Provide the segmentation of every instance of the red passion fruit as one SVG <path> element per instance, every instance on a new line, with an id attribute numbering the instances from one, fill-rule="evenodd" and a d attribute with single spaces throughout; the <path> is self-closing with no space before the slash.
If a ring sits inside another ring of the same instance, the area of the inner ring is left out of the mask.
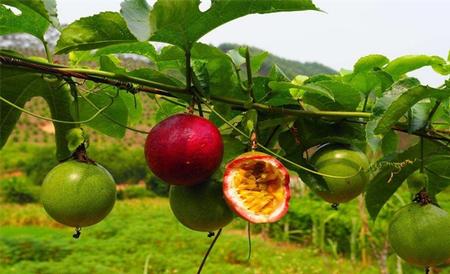
<path id="1" fill-rule="evenodd" d="M 230 205 L 231 209 L 244 219 L 252 223 L 268 223 L 275 222 L 282 218 L 288 211 L 290 197 L 289 178 L 288 170 L 274 157 L 260 152 L 248 152 L 239 156 L 227 164 L 224 175 L 223 186 L 223 190 L 226 202 Z"/>
<path id="2" fill-rule="evenodd" d="M 145 155 L 147 163 L 153 173 L 168 184 L 177 185 L 194 185 L 206 181 L 215 171 L 219 166 L 222 160 L 223 154 L 223 142 L 219 131 L 213 123 L 206 119 L 195 115 L 187 114 L 177 114 L 162 121 L 151 130 L 147 137 L 145 147 Z"/>

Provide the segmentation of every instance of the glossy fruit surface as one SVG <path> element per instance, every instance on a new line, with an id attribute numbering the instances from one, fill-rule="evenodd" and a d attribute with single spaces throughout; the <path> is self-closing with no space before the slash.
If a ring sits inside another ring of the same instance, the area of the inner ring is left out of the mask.
<path id="1" fill-rule="evenodd" d="M 101 166 L 97 164 L 90 164 L 71 160 L 60 164 L 55 167 L 48 173 L 43 182 L 41 193 L 41 200 L 46 211 L 53 219 L 63 224 L 74 227 L 84 227 L 92 225 L 104 219 L 112 209 L 114 205 L 116 197 L 116 186 L 113 178 L 109 172 Z"/>
<path id="2" fill-rule="evenodd" d="M 391 246 L 398 255 L 408 263 L 420 266 L 434 266 L 444 262 L 450 258 L 450 215 L 444 210 L 432 204 L 422 206 L 416 203 L 412 203 L 402 208 L 396 213 L 391 221 L 389 228 L 389 241 Z"/>
<path id="3" fill-rule="evenodd" d="M 369 179 L 367 172 L 369 166 L 369 162 L 365 154 L 354 148 L 346 145 L 336 144 L 329 144 L 321 147 L 315 152 L 311 159 L 312 164 L 318 172 L 329 175 L 340 176 L 349 178 L 334 178 L 323 176 L 323 178 L 327 184 L 329 189 L 328 191 L 317 191 L 315 192 L 326 201 L 332 203 L 343 203 L 351 200 L 363 192 L 366 185 Z"/>
<path id="4" fill-rule="evenodd" d="M 228 206 L 223 198 L 222 187 L 220 183 L 213 181 L 208 181 L 203 183 L 192 186 L 171 186 L 169 193 L 170 206 L 172 211 L 175 216 L 182 224 L 191 229 L 198 231 L 208 232 L 217 230 L 225 226 L 231 222 L 233 218 L 233 213 Z"/>
<path id="5" fill-rule="evenodd" d="M 215 125 L 205 118 L 189 114 L 177 114 L 164 120 L 152 128 L 147 137 L 145 148 L 145 154 L 148 166 L 153 172 L 157 176 L 167 183 L 175 185 L 192 185 L 204 182 L 212 175 L 219 166 L 222 160 L 223 154 L 223 142 L 220 133 Z"/>
<path id="6" fill-rule="evenodd" d="M 268 223 L 275 222 L 282 218 L 288 211 L 290 197 L 289 178 L 289 174 L 287 170 L 277 159 L 270 155 L 258 152 L 248 152 L 239 156 L 227 164 L 224 175 L 223 191 L 227 202 L 230 206 L 239 216 L 248 221 L 254 223 Z"/>

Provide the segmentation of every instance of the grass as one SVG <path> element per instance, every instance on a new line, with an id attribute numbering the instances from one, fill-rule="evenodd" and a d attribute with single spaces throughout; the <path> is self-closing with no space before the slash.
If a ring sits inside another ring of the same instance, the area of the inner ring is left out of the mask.
<path id="1" fill-rule="evenodd" d="M 18 273 L 22 274 L 33 273 L 74 273 L 78 274 L 89 273 L 143 273 L 144 265 L 148 259 L 148 273 L 195 273 L 211 240 L 206 234 L 188 230 L 178 223 L 171 213 L 165 198 L 119 201 L 114 210 L 108 218 L 99 224 L 82 230 L 81 238 L 75 241 L 71 236 L 74 230 L 60 226 L 47 217 L 40 205 L 19 206 L 0 204 L 0 273 Z M 291 244 L 279 243 L 254 235 L 253 240 L 253 255 L 251 261 L 247 262 L 247 242 L 244 231 L 232 227 L 224 229 L 223 233 L 206 264 L 203 273 L 351 273 L 379 273 L 375 266 L 362 267 L 343 258 L 335 258 L 330 255 L 322 254 L 313 249 Z"/>

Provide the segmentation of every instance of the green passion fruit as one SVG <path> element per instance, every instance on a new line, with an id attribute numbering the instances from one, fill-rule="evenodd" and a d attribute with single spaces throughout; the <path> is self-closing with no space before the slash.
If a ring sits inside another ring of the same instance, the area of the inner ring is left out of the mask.
<path id="1" fill-rule="evenodd" d="M 326 201 L 335 204 L 347 202 L 356 197 L 364 191 L 365 186 L 369 179 L 368 176 L 367 171 L 369 167 L 369 162 L 367 156 L 359 150 L 349 145 L 337 144 L 328 144 L 319 148 L 314 154 L 311 159 L 312 164 L 318 172 L 329 175 L 344 177 L 349 177 L 347 178 L 335 178 L 324 176 L 323 177 L 328 186 L 329 190 L 327 191 L 316 191 L 316 193 Z"/>
<path id="2" fill-rule="evenodd" d="M 170 187 L 169 196 L 171 210 L 177 219 L 185 226 L 193 230 L 205 232 L 210 232 L 222 228 L 231 222 L 233 218 L 233 214 L 223 198 L 222 186 L 219 182 L 213 181 L 206 181 L 206 182 L 192 186 L 177 186 L 173 185 Z"/>
<path id="3" fill-rule="evenodd" d="M 444 210 L 432 204 L 421 205 L 417 203 L 412 203 L 401 208 L 394 216 L 389 225 L 388 237 L 391 246 L 398 255 L 407 262 L 414 265 L 427 267 L 434 266 L 444 262 L 450 258 L 450 215 Z"/>
<path id="4" fill-rule="evenodd" d="M 45 210 L 54 220 L 65 225 L 79 228 L 89 226 L 97 223 L 106 217 L 113 207 L 116 199 L 116 186 L 113 178 L 107 170 L 98 164 L 81 162 L 72 160 L 60 164 L 53 168 L 47 175 L 44 180 L 42 185 L 41 200 Z"/>

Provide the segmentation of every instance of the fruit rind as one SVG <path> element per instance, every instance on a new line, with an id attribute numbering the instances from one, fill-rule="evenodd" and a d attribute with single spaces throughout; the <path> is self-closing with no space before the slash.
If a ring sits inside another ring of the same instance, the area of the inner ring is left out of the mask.
<path id="1" fill-rule="evenodd" d="M 242 218 L 252 223 L 272 223 L 281 219 L 288 211 L 290 198 L 291 196 L 289 185 L 290 180 L 288 170 L 275 158 L 267 154 L 259 152 L 248 152 L 239 156 L 227 164 L 225 169 L 224 178 L 223 190 L 225 197 L 225 199 L 235 213 Z M 267 162 L 276 167 L 283 177 L 283 186 L 285 190 L 283 204 L 280 206 L 273 212 L 269 215 L 254 214 L 245 207 L 237 198 L 236 190 L 232 186 L 236 170 L 239 166 L 248 161 L 259 161 L 257 160 Z"/>
<path id="2" fill-rule="evenodd" d="M 422 205 L 417 203 L 413 203 L 403 207 L 396 212 L 389 225 L 388 237 L 392 248 L 399 256 L 407 262 L 414 265 L 427 267 L 439 265 L 450 258 L 450 215 L 444 210 L 432 204 Z"/>

